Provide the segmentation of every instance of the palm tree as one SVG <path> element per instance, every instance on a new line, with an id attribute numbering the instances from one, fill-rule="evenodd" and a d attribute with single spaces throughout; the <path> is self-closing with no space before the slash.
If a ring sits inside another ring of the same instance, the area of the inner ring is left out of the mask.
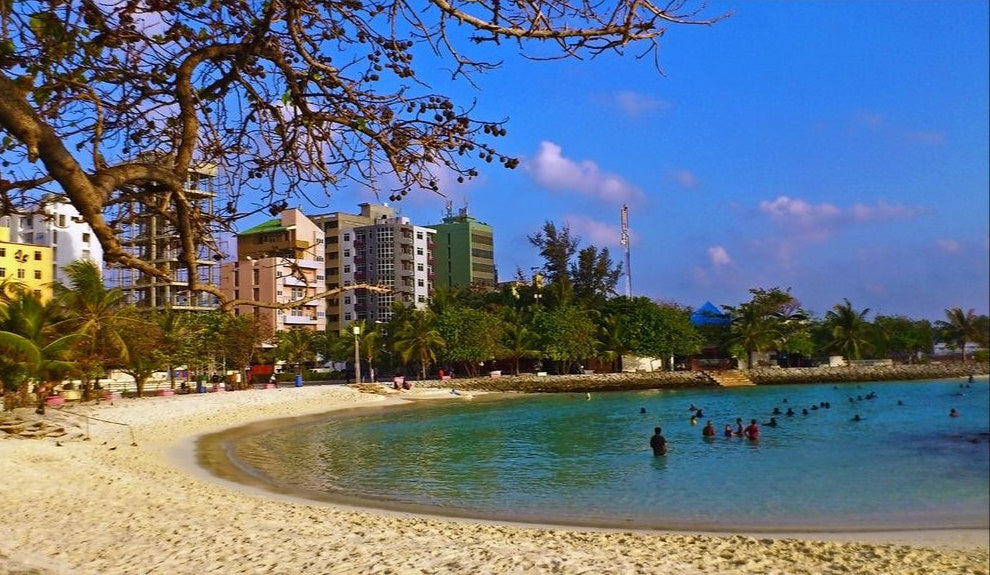
<path id="1" fill-rule="evenodd" d="M 78 359 L 83 385 L 83 399 L 88 401 L 92 385 L 92 378 L 98 378 L 111 363 L 127 357 L 127 347 L 117 328 L 123 313 L 125 301 L 124 292 L 118 288 L 107 289 L 102 280 L 99 267 L 90 260 L 79 260 L 68 265 L 64 270 L 69 279 L 69 286 L 56 284 L 55 292 L 65 318 L 55 326 L 63 332 L 80 332 L 90 336 L 80 342 Z"/>
<path id="2" fill-rule="evenodd" d="M 515 375 L 519 374 L 520 358 L 535 357 L 539 355 L 537 339 L 527 326 L 525 311 L 516 308 L 506 307 L 502 317 L 503 326 L 501 343 L 502 351 L 508 359 L 512 360 Z"/>
<path id="3" fill-rule="evenodd" d="M 966 347 L 968 342 L 978 340 L 980 336 L 977 317 L 973 308 L 965 312 L 959 307 L 955 307 L 945 310 L 946 320 L 941 320 L 935 323 L 942 333 L 942 337 L 957 346 L 961 350 L 963 362 L 966 362 Z"/>
<path id="4" fill-rule="evenodd" d="M 616 372 L 622 369 L 622 356 L 630 353 L 628 331 L 622 316 L 612 314 L 605 317 L 599 327 L 599 335 L 597 345 L 599 358 L 608 361 L 612 372 Z"/>
<path id="5" fill-rule="evenodd" d="M 290 363 L 297 365 L 297 374 L 302 375 L 303 364 L 308 361 L 312 361 L 316 356 L 314 349 L 314 340 L 312 331 L 303 329 L 294 329 L 279 333 L 278 337 L 277 348 L 280 356 Z"/>
<path id="6" fill-rule="evenodd" d="M 45 305 L 36 294 L 27 291 L 17 293 L 0 311 L 0 370 L 4 383 L 4 391 L 20 391 L 22 403 L 26 402 L 28 391 L 27 382 L 31 380 L 38 382 L 38 413 L 44 413 L 47 390 L 75 368 L 71 355 L 72 348 L 80 339 L 85 338 L 84 334 L 74 333 L 59 337 L 52 328 L 55 309 L 52 305 Z M 11 402 L 5 400 L 5 407 L 12 407 Z"/>
<path id="7" fill-rule="evenodd" d="M 753 353 L 768 351 L 772 349 L 776 343 L 776 334 L 772 321 L 755 306 L 745 303 L 736 308 L 726 307 L 732 318 L 728 339 L 729 345 L 736 346 L 747 354 L 747 364 L 749 368 L 754 368 Z"/>
<path id="8" fill-rule="evenodd" d="M 862 352 L 871 348 L 870 337 L 871 324 L 865 318 L 870 310 L 867 308 L 858 312 L 854 310 L 849 300 L 844 298 L 844 304 L 836 304 L 833 309 L 826 313 L 825 322 L 830 328 L 831 338 L 829 348 L 841 351 L 845 357 L 858 360 L 862 357 Z"/>
<path id="9" fill-rule="evenodd" d="M 437 352 L 444 347 L 445 343 L 439 332 L 436 328 L 433 313 L 427 310 L 415 310 L 407 317 L 405 322 L 399 325 L 395 334 L 394 345 L 403 362 L 408 362 L 414 359 L 419 361 L 422 381 L 426 379 L 426 372 L 430 364 L 436 360 Z"/>

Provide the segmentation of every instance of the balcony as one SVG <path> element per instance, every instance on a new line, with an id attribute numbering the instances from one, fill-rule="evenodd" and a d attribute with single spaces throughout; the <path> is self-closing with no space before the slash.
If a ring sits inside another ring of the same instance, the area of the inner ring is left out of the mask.
<path id="1" fill-rule="evenodd" d="M 303 325 L 314 326 L 318 323 L 316 317 L 306 316 L 301 316 L 287 315 L 283 317 L 283 323 L 286 325 L 291 325 L 298 326 Z"/>

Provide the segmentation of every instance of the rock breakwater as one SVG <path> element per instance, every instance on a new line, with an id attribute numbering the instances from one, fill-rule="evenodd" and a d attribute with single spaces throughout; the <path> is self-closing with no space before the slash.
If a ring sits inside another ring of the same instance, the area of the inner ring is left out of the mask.
<path id="1" fill-rule="evenodd" d="M 445 381 L 431 380 L 412 382 L 417 387 L 444 389 L 449 388 L 471 391 L 542 393 L 585 393 L 607 391 L 627 391 L 651 389 L 692 388 L 714 387 L 718 385 L 702 372 L 677 371 L 669 372 L 608 373 L 536 376 L 532 373 L 494 377 L 461 378 Z M 844 382 L 899 381 L 905 380 L 961 378 L 970 375 L 984 375 L 990 372 L 990 365 L 983 363 L 934 363 L 921 365 L 859 366 L 800 368 L 759 368 L 744 372 L 758 385 Z"/>

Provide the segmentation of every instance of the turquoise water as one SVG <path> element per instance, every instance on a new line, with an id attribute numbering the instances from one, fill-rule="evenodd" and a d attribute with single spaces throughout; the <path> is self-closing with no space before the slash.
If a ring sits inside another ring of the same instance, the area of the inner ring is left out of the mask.
<path id="1" fill-rule="evenodd" d="M 990 509 L 990 388 L 985 380 L 967 386 L 954 382 L 897 382 L 612 393 L 529 395 L 497 400 L 447 401 L 376 410 L 285 427 L 238 438 L 235 451 L 239 464 L 281 489 L 320 499 L 341 499 L 376 506 L 472 517 L 566 524 L 653 528 L 760 529 L 852 529 L 985 527 Z M 723 426 L 739 417 L 766 422 L 773 416 L 780 423 L 776 429 L 763 425 L 759 442 L 722 437 Z M 666 457 L 654 457 L 647 443 L 655 425 L 662 425 L 671 450 Z M 719 434 L 712 440 L 702 438 L 702 425 L 711 418 Z M 695 427 L 690 424 L 691 404 L 703 409 L 704 416 Z M 772 415 L 773 408 L 795 410 L 795 416 Z M 962 417 L 949 418 L 950 408 L 958 409 Z"/>

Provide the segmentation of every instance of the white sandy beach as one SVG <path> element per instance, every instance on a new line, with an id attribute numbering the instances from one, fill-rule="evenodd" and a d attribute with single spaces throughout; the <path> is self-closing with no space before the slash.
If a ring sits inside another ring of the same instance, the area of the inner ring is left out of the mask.
<path id="1" fill-rule="evenodd" d="M 220 481 L 192 465 L 194 437 L 255 421 L 400 400 L 360 392 L 345 386 L 306 387 L 125 400 L 66 408 L 104 420 L 125 423 L 130 427 L 91 420 L 80 428 L 90 438 L 24 439 L 0 436 L 0 574 L 196 574 L 449 573 L 794 574 L 865 573 L 888 574 L 989 574 L 989 530 L 832 534 L 730 535 L 638 532 L 511 525 L 416 516 L 289 499 Z M 51 420 L 80 419 L 51 408 Z M 415 390 L 410 394 L 428 398 L 441 392 Z"/>

